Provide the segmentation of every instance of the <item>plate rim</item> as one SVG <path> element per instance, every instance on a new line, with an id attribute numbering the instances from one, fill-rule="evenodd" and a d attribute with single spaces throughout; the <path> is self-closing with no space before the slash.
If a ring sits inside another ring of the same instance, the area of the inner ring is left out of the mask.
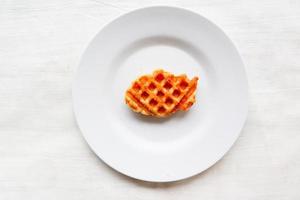
<path id="1" fill-rule="evenodd" d="M 247 73 L 245 65 L 244 60 L 237 47 L 235 43 L 229 37 L 224 30 L 220 28 L 217 24 L 213 22 L 201 14 L 195 11 L 188 9 L 176 6 L 158 5 L 152 6 L 147 6 L 129 10 L 118 15 L 102 25 L 96 33 L 86 43 L 82 50 L 74 72 L 71 92 L 72 104 L 72 109 L 75 119 L 77 126 L 84 140 L 95 155 L 107 166 L 114 171 L 131 178 L 142 181 L 150 182 L 163 183 L 174 182 L 191 178 L 200 174 L 204 172 L 221 160 L 231 149 L 234 145 L 238 139 L 242 132 L 243 128 L 244 128 L 248 118 L 249 108 L 249 85 Z M 237 53 L 240 59 L 241 63 L 240 67 L 244 74 L 245 88 L 245 100 L 246 98 L 245 107 L 245 117 L 240 125 L 240 129 L 232 142 L 226 150 L 221 153 L 221 156 L 214 160 L 205 168 L 201 171 L 196 172 L 188 176 L 178 178 L 169 180 L 146 179 L 143 177 L 138 177 L 131 174 L 127 174 L 116 167 L 109 164 L 109 162 L 101 158 L 97 153 L 94 146 L 90 143 L 88 141 L 85 133 L 79 122 L 77 110 L 74 102 L 75 96 L 75 84 L 77 81 L 79 75 L 78 72 L 82 62 L 84 56 L 91 44 L 94 42 L 98 35 L 112 23 L 125 16 L 134 12 L 139 12 L 149 9 L 173 9 L 178 11 L 189 12 L 195 15 L 199 16 L 205 20 L 211 25 L 218 29 L 228 41 Z"/>

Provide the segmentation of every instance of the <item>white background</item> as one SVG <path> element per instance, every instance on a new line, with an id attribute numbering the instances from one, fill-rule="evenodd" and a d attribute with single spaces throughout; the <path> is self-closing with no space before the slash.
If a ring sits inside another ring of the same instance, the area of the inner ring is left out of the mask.
<path id="1" fill-rule="evenodd" d="M 260 199 L 264 200 L 283 199 L 300 199 L 300 0 L 216 0 L 204 1 L 188 0 L 184 1 L 132 0 L 117 1 L 99 0 L 56 0 L 50 1 L 26 0 L 22 1 L 12 0 L 0 0 L 0 199 L 76 199 L 137 199 L 204 200 L 221 199 Z M 237 46 L 244 60 L 249 80 L 250 92 L 248 120 L 238 140 L 229 152 L 222 160 L 205 172 L 192 178 L 174 183 L 149 183 L 131 179 L 116 172 L 105 165 L 93 154 L 83 139 L 76 125 L 72 109 L 71 86 L 80 56 L 88 42 L 103 26 L 118 16 L 134 9 L 154 5 L 164 5 L 177 6 L 190 9 L 208 18 L 224 30 Z"/>

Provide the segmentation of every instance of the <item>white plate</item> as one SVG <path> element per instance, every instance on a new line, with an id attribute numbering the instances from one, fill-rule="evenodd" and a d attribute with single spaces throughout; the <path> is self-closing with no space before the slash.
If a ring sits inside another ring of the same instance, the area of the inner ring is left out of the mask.
<path id="1" fill-rule="evenodd" d="M 75 113 L 79 126 L 87 142 L 93 150 L 103 161 L 116 170 L 131 177 L 148 181 L 162 182 L 180 180 L 198 174 L 214 164 L 226 153 L 236 140 L 244 124 L 247 113 L 247 96 L 248 92 L 246 76 L 240 55 L 228 37 L 214 24 L 198 14 L 182 9 L 170 7 L 151 7 L 133 11 L 118 18 L 103 28 L 91 42 L 82 57 L 73 89 L 73 97 Z M 145 73 L 149 73 L 158 68 L 162 68 L 176 74 L 185 73 L 189 76 L 200 76 L 197 93 L 197 102 L 188 113 L 179 113 L 169 119 L 155 119 L 141 116 L 132 112 L 124 103 L 124 94 L 131 81 Z"/>

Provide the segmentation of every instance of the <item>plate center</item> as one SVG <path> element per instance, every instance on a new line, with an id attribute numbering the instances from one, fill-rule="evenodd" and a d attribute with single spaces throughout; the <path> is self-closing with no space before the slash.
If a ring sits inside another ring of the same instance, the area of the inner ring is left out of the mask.
<path id="1" fill-rule="evenodd" d="M 212 67 L 202 52 L 191 45 L 179 39 L 167 37 L 150 37 L 145 39 L 134 42 L 122 50 L 115 58 L 112 63 L 110 75 L 108 75 L 111 86 L 107 92 L 111 95 L 108 99 L 110 99 L 108 111 L 108 115 L 113 119 L 109 120 L 114 122 L 113 128 L 118 129 L 114 133 L 120 134 L 126 130 L 126 140 L 139 140 L 138 143 L 143 145 L 150 144 L 152 147 L 154 143 L 158 145 L 162 144 L 165 148 L 167 143 L 172 144 L 184 143 L 187 139 L 200 138 L 199 134 L 205 134 L 208 127 L 203 125 L 208 123 L 203 121 L 211 120 L 207 109 L 209 103 L 210 93 L 214 91 L 215 83 L 214 72 Z M 197 92 L 197 101 L 193 107 L 187 112 L 178 112 L 175 115 L 165 119 L 158 119 L 131 112 L 124 102 L 124 95 L 126 90 L 134 79 L 144 74 L 149 74 L 156 69 L 160 68 L 175 74 L 187 74 L 190 78 L 197 76 L 200 78 Z M 197 130 L 196 134 L 194 130 Z M 203 131 L 198 130 L 203 129 Z"/>

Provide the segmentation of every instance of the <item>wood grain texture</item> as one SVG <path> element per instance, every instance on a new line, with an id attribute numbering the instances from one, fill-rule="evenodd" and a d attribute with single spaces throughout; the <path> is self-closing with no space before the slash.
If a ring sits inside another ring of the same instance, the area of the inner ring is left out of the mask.
<path id="1" fill-rule="evenodd" d="M 300 1 L 296 0 L 202 0 L 168 0 L 164 1 L 154 0 L 110 0 L 54 0 L 50 1 L 28 0 L 21 1 L 13 0 L 0 0 L 0 199 L 29 199 L 33 200 L 68 199 L 138 199 L 142 200 L 159 199 L 187 199 L 191 200 L 240 199 L 283 200 L 300 199 L 300 30 Z M 71 102 L 71 85 L 80 55 L 91 38 L 107 23 L 119 15 L 137 8 L 155 5 L 164 5 L 177 6 L 193 10 L 208 18 L 224 30 L 237 46 L 245 62 L 250 87 L 249 114 L 247 122 L 240 137 L 234 146 L 224 158 L 210 169 L 193 178 L 173 183 L 162 184 L 141 182 L 124 176 L 110 169 L 94 155 L 84 141 L 75 122 Z"/>

